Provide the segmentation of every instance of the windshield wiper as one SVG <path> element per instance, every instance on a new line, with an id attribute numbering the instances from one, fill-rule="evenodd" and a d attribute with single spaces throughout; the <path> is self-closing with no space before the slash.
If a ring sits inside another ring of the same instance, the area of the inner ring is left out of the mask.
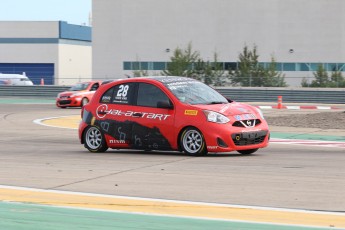
<path id="1" fill-rule="evenodd" d="M 208 104 L 225 104 L 228 102 L 220 101 L 214 101 L 207 103 Z"/>

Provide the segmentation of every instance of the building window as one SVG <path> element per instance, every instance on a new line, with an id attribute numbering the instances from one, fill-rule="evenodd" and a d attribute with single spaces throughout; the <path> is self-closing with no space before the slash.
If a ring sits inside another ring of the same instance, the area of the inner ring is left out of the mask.
<path id="1" fill-rule="evenodd" d="M 283 63 L 283 71 L 296 71 L 295 63 Z"/>
<path id="2" fill-rule="evenodd" d="M 319 64 L 322 64 L 326 71 L 345 71 L 345 63 L 306 63 L 276 62 L 276 71 L 311 71 L 313 72 L 317 71 Z M 170 62 L 142 62 L 134 61 L 136 62 L 125 61 L 123 64 L 123 70 L 153 70 L 157 71 L 162 70 L 166 70 Z M 228 70 L 233 71 L 238 68 L 238 62 L 218 62 L 217 64 L 222 67 L 223 70 Z M 272 62 L 260 62 L 259 65 L 265 68 L 268 68 Z M 192 64 L 188 66 L 189 71 L 197 67 Z M 214 66 L 212 67 L 216 66 L 215 63 L 210 63 Z"/>

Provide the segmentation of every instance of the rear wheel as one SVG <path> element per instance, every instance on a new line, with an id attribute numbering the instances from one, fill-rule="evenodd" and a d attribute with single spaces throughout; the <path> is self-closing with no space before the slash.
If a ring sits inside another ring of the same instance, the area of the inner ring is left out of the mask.
<path id="1" fill-rule="evenodd" d="M 253 153 L 257 151 L 259 149 L 250 149 L 248 150 L 238 150 L 237 152 L 241 153 L 243 155 L 248 155 Z"/>
<path id="2" fill-rule="evenodd" d="M 180 140 L 180 145 L 183 151 L 189 155 L 193 156 L 197 156 L 206 155 L 207 153 L 206 143 L 205 142 L 202 134 L 198 129 L 194 128 L 191 127 L 184 130 L 181 135 Z"/>
<path id="3" fill-rule="evenodd" d="M 83 98 L 81 102 L 81 105 L 82 107 L 86 105 L 86 103 L 87 105 L 89 101 L 88 98 Z"/>
<path id="4" fill-rule="evenodd" d="M 95 126 L 89 126 L 85 132 L 84 137 L 84 146 L 91 152 L 105 152 L 108 148 L 108 146 L 106 144 L 104 136 L 99 128 Z"/>

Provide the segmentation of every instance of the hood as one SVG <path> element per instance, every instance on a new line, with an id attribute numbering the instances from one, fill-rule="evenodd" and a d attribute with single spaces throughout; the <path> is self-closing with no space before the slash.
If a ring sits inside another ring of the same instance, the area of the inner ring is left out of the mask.
<path id="1" fill-rule="evenodd" d="M 80 94 L 80 95 L 84 93 L 88 93 L 88 91 L 86 90 L 83 90 L 79 91 L 66 91 L 59 93 L 60 98 L 62 96 L 70 96 L 76 94 Z"/>
<path id="2" fill-rule="evenodd" d="M 257 117 L 259 116 L 258 112 L 256 108 L 250 105 L 240 103 L 236 102 L 231 102 L 233 103 L 224 104 L 204 105 L 194 105 L 192 106 L 203 110 L 208 110 L 217 112 L 224 115 L 228 117 L 231 116 L 246 114 L 253 114 Z"/>

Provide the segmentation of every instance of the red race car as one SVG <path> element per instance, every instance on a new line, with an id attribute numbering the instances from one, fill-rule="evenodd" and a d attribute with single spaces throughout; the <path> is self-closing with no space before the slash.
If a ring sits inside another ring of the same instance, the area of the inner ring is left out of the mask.
<path id="1" fill-rule="evenodd" d="M 102 82 L 100 81 L 89 81 L 91 82 L 86 82 L 78 83 L 73 86 L 67 91 L 58 94 L 56 100 L 56 106 L 61 108 L 72 107 L 81 107 L 85 105 L 90 101 L 94 94 L 97 89 L 98 89 Z"/>
<path id="2" fill-rule="evenodd" d="M 82 110 L 82 121 L 79 127 L 79 137 L 82 144 L 91 152 L 105 152 L 108 148 L 121 149 L 166 150 L 172 150 L 183 151 L 192 156 L 204 155 L 210 152 L 224 152 L 237 151 L 242 154 L 250 154 L 268 145 L 270 135 L 267 123 L 264 118 L 262 112 L 258 109 L 249 105 L 235 102 L 225 98 L 216 91 L 203 83 L 193 79 L 182 77 L 161 76 L 161 77 L 133 78 L 115 81 L 102 85 L 96 92 L 90 103 L 84 106 Z"/>

